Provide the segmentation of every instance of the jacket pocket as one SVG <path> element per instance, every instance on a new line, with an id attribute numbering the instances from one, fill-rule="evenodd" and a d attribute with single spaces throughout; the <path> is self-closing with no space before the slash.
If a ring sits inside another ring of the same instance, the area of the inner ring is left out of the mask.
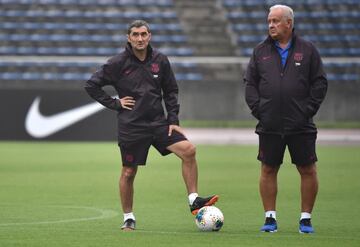
<path id="1" fill-rule="evenodd" d="M 289 114 L 290 126 L 292 126 L 292 129 L 297 129 L 302 128 L 306 125 L 307 125 L 310 119 L 310 116 L 308 116 L 307 111 L 307 97 L 303 96 L 300 96 L 292 98 L 291 102 L 290 107 L 287 111 Z"/>

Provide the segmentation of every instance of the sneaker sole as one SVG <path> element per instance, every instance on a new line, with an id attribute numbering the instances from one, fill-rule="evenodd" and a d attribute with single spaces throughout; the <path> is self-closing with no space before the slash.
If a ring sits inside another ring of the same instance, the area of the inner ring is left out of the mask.
<path id="1" fill-rule="evenodd" d="M 304 232 L 299 230 L 299 233 L 302 234 L 313 234 L 315 232 Z"/>
<path id="2" fill-rule="evenodd" d="M 216 195 L 208 201 L 204 206 L 209 206 L 213 205 L 218 201 L 219 197 L 220 196 Z M 191 212 L 193 213 L 191 214 L 196 215 L 200 209 L 196 209 Z"/>
<path id="3" fill-rule="evenodd" d="M 270 231 L 266 231 L 262 230 L 261 232 L 274 233 L 278 231 L 276 230 Z"/>
<path id="4" fill-rule="evenodd" d="M 126 227 L 127 228 L 121 228 L 122 231 L 126 232 L 130 231 L 134 231 L 135 229 L 134 228 L 130 228 Z"/>

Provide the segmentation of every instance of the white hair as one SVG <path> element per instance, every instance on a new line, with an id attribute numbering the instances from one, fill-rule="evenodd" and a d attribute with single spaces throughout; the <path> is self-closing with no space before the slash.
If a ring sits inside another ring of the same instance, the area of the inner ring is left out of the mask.
<path id="1" fill-rule="evenodd" d="M 291 29 L 292 28 L 294 27 L 294 13 L 293 9 L 286 5 L 282 5 L 278 4 L 273 6 L 268 10 L 272 11 L 274 9 L 282 9 L 283 11 L 283 17 L 287 19 L 291 19 L 292 23 Z"/>

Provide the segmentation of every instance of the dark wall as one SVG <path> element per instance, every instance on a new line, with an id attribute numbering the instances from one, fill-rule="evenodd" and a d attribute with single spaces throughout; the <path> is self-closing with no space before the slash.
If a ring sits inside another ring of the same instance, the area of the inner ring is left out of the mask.
<path id="1" fill-rule="evenodd" d="M 28 133 L 25 128 L 25 120 L 30 106 L 34 101 L 36 97 L 41 96 L 40 107 L 40 111 L 43 116 L 49 117 L 93 102 L 85 92 L 86 91 L 74 90 L 0 90 L 0 114 L 1 118 L 0 139 L 13 140 L 26 140 L 35 139 L 58 140 L 116 140 L 116 112 L 106 109 L 101 110 L 93 114 L 74 124 L 44 138 L 35 138 Z"/>
<path id="2" fill-rule="evenodd" d="M 45 140 L 112 140 L 116 141 L 116 112 L 103 108 L 83 118 L 79 121 L 52 134 L 44 137 L 37 138 L 28 133 L 25 127 L 25 122 L 27 114 L 31 105 L 37 97 L 40 97 L 39 111 L 46 119 L 79 107 L 95 103 L 89 97 L 84 90 L 63 90 L 47 89 L 39 90 L 17 89 L 0 89 L 0 140 L 30 140 L 34 139 Z M 219 81 L 209 82 L 200 81 L 200 82 L 179 82 L 180 94 L 180 120 L 254 120 L 244 100 L 244 86 L 242 82 L 237 82 L 231 81 L 223 82 Z M 331 82 L 329 85 L 328 94 L 316 117 L 317 120 L 334 121 L 360 121 L 359 101 L 360 89 L 360 83 L 337 83 Z"/>
<path id="3" fill-rule="evenodd" d="M 219 81 L 215 82 L 180 83 L 180 87 L 181 115 L 182 119 L 221 120 L 254 120 L 250 114 L 250 111 L 247 106 L 244 99 L 245 87 L 242 81 L 236 82 L 230 81 L 224 82 Z M 360 121 L 360 82 L 341 82 L 329 81 L 327 95 L 316 116 L 316 120 L 329 121 Z"/>

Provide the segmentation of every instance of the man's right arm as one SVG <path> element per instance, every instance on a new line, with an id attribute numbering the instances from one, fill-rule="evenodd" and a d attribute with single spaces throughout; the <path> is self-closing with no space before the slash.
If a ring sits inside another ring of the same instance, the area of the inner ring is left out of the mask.
<path id="1" fill-rule="evenodd" d="M 255 53 L 253 53 L 253 54 L 248 65 L 244 78 L 245 88 L 245 96 L 246 102 L 250 109 L 252 114 L 255 118 L 259 119 L 259 114 L 258 110 L 260 98 L 258 88 L 258 82 L 259 78 L 258 73 L 256 68 L 256 64 Z"/>
<path id="2" fill-rule="evenodd" d="M 112 77 L 111 68 L 111 64 L 107 63 L 102 66 L 98 71 L 96 71 L 86 83 L 84 88 L 90 96 L 91 97 L 98 102 L 106 107 L 110 109 L 120 111 L 118 110 L 122 109 L 121 105 L 120 100 L 112 97 L 105 92 L 102 88 L 107 85 L 111 85 L 113 80 Z"/>

